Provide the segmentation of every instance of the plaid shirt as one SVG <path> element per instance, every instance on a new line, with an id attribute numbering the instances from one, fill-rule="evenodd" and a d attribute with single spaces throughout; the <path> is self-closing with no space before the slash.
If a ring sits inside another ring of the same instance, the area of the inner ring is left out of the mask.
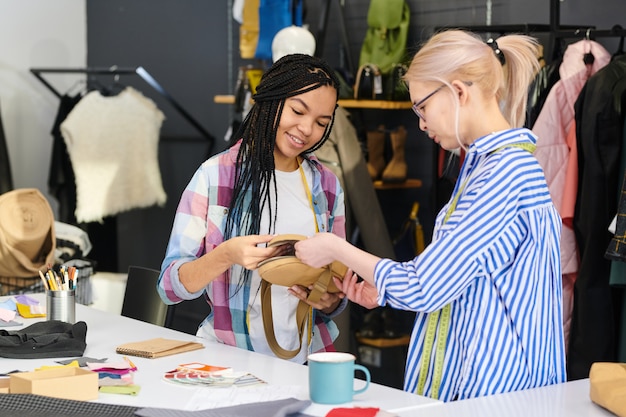
<path id="1" fill-rule="evenodd" d="M 201 325 L 211 323 L 219 340 L 226 344 L 253 350 L 246 323 L 246 316 L 250 292 L 249 282 L 241 291 L 235 291 L 238 282 L 230 280 L 231 268 L 208 284 L 204 290 L 190 294 L 181 283 L 178 272 L 181 265 L 194 260 L 209 252 L 222 243 L 229 205 L 232 198 L 236 159 L 241 142 L 204 162 L 196 172 L 183 192 L 176 213 L 157 288 L 162 299 L 168 304 L 197 298 L 206 293 L 211 312 Z M 312 195 L 319 232 L 332 232 L 345 239 L 345 212 L 343 191 L 336 176 L 319 162 L 312 154 L 308 160 L 313 173 Z M 329 317 L 314 310 L 314 321 L 313 338 L 309 348 L 311 352 L 333 350 L 333 341 L 339 333 L 336 325 Z M 244 206 L 249 203 L 252 194 L 248 189 Z"/>

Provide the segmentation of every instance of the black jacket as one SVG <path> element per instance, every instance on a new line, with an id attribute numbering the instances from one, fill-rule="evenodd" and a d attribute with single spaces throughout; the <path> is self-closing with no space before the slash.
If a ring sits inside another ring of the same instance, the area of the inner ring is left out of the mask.
<path id="1" fill-rule="evenodd" d="M 624 111 L 621 104 L 626 92 L 626 55 L 614 60 L 591 77 L 582 90 L 575 104 L 575 114 L 578 156 L 578 192 L 574 218 L 574 228 L 580 255 L 580 265 L 574 291 L 574 303 L 568 359 L 568 379 L 587 378 L 592 363 L 599 361 L 615 361 L 621 301 L 618 293 L 609 286 L 610 270 L 610 261 L 603 256 L 612 236 L 607 228 L 617 211 L 617 198 L 622 177 L 619 172 L 623 135 Z"/>

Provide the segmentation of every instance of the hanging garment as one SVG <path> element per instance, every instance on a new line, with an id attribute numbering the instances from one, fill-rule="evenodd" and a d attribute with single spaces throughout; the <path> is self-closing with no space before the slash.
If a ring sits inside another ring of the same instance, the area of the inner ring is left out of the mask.
<path id="1" fill-rule="evenodd" d="M 567 142 L 574 123 L 574 104 L 587 79 L 610 62 L 610 54 L 602 45 L 590 40 L 583 40 L 567 46 L 559 71 L 560 78 L 551 89 L 532 129 L 538 137 L 537 148 L 534 154 L 544 170 L 551 196 L 555 206 L 563 219 L 562 202 L 565 187 L 569 161 L 572 143 Z M 563 315 L 566 346 L 570 331 L 573 302 L 573 288 L 578 268 L 578 258 L 575 235 L 570 223 L 564 223 L 561 238 L 561 259 L 563 279 Z M 584 56 L 591 51 L 595 59 L 591 65 L 584 63 Z M 570 170 L 570 174 L 576 174 Z"/>
<path id="2" fill-rule="evenodd" d="M 58 200 L 58 211 L 57 220 L 69 224 L 78 226 L 87 233 L 93 245 L 93 249 L 89 254 L 89 258 L 96 262 L 100 271 L 117 271 L 118 265 L 117 249 L 118 245 L 117 218 L 112 216 L 106 217 L 101 221 L 82 223 L 78 222 L 75 215 L 77 200 L 75 175 L 66 145 L 60 129 L 61 125 L 82 97 L 81 93 L 74 96 L 65 95 L 61 97 L 59 106 L 51 134 L 53 138 L 53 143 L 48 182 L 49 192 Z"/>
<path id="3" fill-rule="evenodd" d="M 600 361 L 616 361 L 616 337 L 618 314 L 621 302 L 615 290 L 609 286 L 610 261 L 603 257 L 612 235 L 607 229 L 617 210 L 617 194 L 621 179 L 619 173 L 621 152 L 624 142 L 622 134 L 624 111 L 617 112 L 616 98 L 621 100 L 626 92 L 626 56 L 613 60 L 588 80 L 575 103 L 575 107 L 579 173 L 577 198 L 574 220 L 576 241 L 580 254 L 579 270 L 574 289 L 574 302 L 568 359 L 568 378 L 573 379 L 587 378 L 592 363 Z"/>
<path id="4" fill-rule="evenodd" d="M 624 234 L 626 230 L 626 146 L 622 146 L 621 161 L 620 172 L 623 178 L 622 183 L 622 188 L 618 195 L 618 207 L 616 227 L 616 234 L 613 238 L 605 255 L 607 258 L 611 259 L 611 267 L 609 284 L 613 287 L 621 289 L 621 314 L 619 318 L 618 339 L 618 349 L 617 360 L 622 363 L 626 363 L 626 290 L 626 258 L 626 246 Z M 622 133 L 623 139 L 622 144 L 626 143 L 626 118 L 625 118 Z M 616 256 L 610 256 L 609 252 L 611 252 Z"/>
<path id="5" fill-rule="evenodd" d="M 243 13 L 245 0 L 234 0 L 232 8 L 232 15 L 234 20 L 241 24 L 243 23 Z"/>
<path id="6" fill-rule="evenodd" d="M 524 126 L 530 129 L 534 124 L 544 105 L 548 95 L 552 88 L 560 79 L 559 68 L 563 58 L 559 58 L 551 63 L 542 67 L 538 73 L 530 86 L 527 107 L 527 114 Z"/>
<path id="7" fill-rule="evenodd" d="M 259 30 L 254 58 L 261 60 L 272 60 L 272 52 L 271 48 L 272 42 L 276 34 L 282 29 L 293 25 L 298 26 L 302 26 L 303 20 L 303 4 L 302 0 L 260 0 L 259 5 L 258 12 Z"/>
<path id="8" fill-rule="evenodd" d="M 164 116 L 152 101 L 131 87 L 127 87 L 116 96 L 104 96 L 98 91 L 93 91 L 84 96 L 69 114 L 60 127 L 69 154 L 76 179 L 77 202 L 75 214 L 78 222 L 102 221 L 105 216 L 112 216 L 131 209 L 148 207 L 156 204 L 163 205 L 167 198 L 162 184 L 158 161 L 158 147 L 159 135 Z"/>
<path id="9" fill-rule="evenodd" d="M 2 123 L 1 112 L 0 113 L 0 194 L 2 194 L 13 189 L 12 175 L 11 173 L 10 160 L 7 147 Z"/>
<path id="10" fill-rule="evenodd" d="M 64 94 L 60 99 L 60 101 L 55 120 L 51 132 L 53 139 L 52 151 L 49 171 L 48 184 L 50 194 L 55 197 L 58 203 L 58 211 L 57 220 L 65 223 L 72 224 L 76 223 L 75 211 L 76 207 L 76 193 L 75 176 L 64 140 L 60 130 L 60 125 L 82 97 L 80 94 L 73 97 Z"/>
<path id="11" fill-rule="evenodd" d="M 243 59 L 250 59 L 254 58 L 255 53 L 257 46 L 259 34 L 259 10 L 260 0 L 244 0 L 244 3 L 242 11 L 242 22 L 239 31 L 240 38 L 239 45 L 240 57 Z"/>

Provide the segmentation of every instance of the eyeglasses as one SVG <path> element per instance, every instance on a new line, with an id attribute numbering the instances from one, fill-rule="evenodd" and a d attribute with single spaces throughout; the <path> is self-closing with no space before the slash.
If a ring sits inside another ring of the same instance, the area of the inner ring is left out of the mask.
<path id="1" fill-rule="evenodd" d="M 419 109 L 426 101 L 443 88 L 445 87 L 445 84 L 443 84 L 440 86 L 432 92 L 424 97 L 424 98 L 417 102 L 412 105 L 412 108 L 416 115 L 425 122 L 426 122 L 426 120 L 424 116 Z"/>

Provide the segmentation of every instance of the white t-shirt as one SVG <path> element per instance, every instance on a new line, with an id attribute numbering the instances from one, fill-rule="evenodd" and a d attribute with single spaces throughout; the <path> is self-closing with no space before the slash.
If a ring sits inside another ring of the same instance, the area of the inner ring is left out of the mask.
<path id="1" fill-rule="evenodd" d="M 276 170 L 276 174 L 278 202 L 275 229 L 275 234 L 299 234 L 311 237 L 316 232 L 314 214 L 311 204 L 304 187 L 300 170 L 285 172 Z M 289 293 L 287 287 L 272 285 L 272 305 L 274 328 L 277 342 L 283 349 L 292 350 L 297 348 L 299 342 L 296 321 L 296 309 L 299 299 Z M 261 307 L 260 290 L 261 279 L 256 269 L 252 274 L 251 292 L 249 308 L 250 336 L 254 350 L 263 353 L 273 355 L 265 336 Z M 290 361 L 305 363 L 308 352 L 308 327 L 305 328 L 301 352 Z M 261 234 L 269 232 L 269 213 L 266 208 L 262 214 L 260 230 Z M 312 183 L 312 172 L 306 162 L 302 164 L 309 190 Z M 272 195 L 272 207 L 276 206 Z"/>

